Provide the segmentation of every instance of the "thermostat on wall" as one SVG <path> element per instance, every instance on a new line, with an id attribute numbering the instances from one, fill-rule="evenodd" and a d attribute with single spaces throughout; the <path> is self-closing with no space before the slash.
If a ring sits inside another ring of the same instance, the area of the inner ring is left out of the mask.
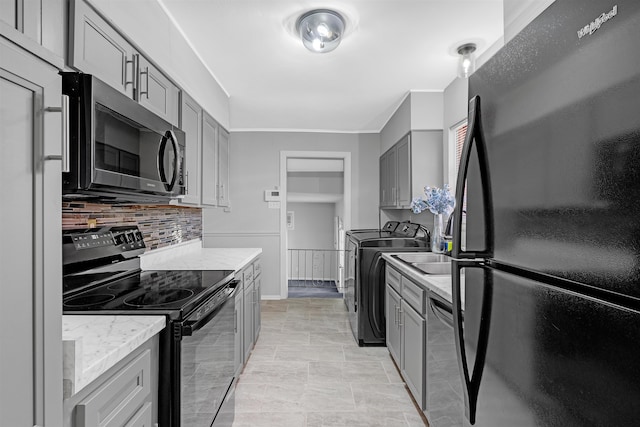
<path id="1" fill-rule="evenodd" d="M 280 190 L 276 189 L 274 190 L 265 190 L 265 201 L 269 202 L 272 201 L 281 201 Z"/>

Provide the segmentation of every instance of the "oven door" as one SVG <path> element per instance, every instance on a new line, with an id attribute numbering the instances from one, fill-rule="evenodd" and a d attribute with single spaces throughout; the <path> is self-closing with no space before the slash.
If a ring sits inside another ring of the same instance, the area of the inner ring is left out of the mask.
<path id="1" fill-rule="evenodd" d="M 183 322 L 181 347 L 180 410 L 180 427 L 210 427 L 225 401 L 224 419 L 227 420 L 234 412 L 229 413 L 228 407 L 233 407 L 233 402 L 226 404 L 225 399 L 228 393 L 232 397 L 232 387 L 235 371 L 234 359 L 235 351 L 235 308 L 234 297 L 238 291 L 237 282 L 233 282 L 206 301 Z"/>

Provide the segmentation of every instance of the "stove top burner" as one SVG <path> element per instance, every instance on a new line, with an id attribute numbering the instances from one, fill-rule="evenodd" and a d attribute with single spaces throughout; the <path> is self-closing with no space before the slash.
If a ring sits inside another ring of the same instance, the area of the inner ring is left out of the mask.
<path id="1" fill-rule="evenodd" d="M 112 290 L 120 291 L 125 290 L 131 290 L 135 289 L 140 288 L 140 284 L 139 281 L 128 281 L 124 280 L 126 281 L 120 281 L 113 284 L 107 286 L 107 289 Z"/>
<path id="2" fill-rule="evenodd" d="M 187 289 L 162 289 L 164 290 L 149 291 L 144 294 L 133 297 L 125 298 L 124 303 L 125 305 L 144 308 L 145 307 L 157 307 L 185 300 L 193 295 L 194 291 Z"/>
<path id="3" fill-rule="evenodd" d="M 110 294 L 94 294 L 92 295 L 83 295 L 71 298 L 65 301 L 63 305 L 67 307 L 87 307 L 104 304 L 114 299 L 116 295 Z"/>

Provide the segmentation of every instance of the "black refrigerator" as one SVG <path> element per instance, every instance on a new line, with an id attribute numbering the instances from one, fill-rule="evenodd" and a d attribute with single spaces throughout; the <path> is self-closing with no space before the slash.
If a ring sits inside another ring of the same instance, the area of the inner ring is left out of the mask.
<path id="1" fill-rule="evenodd" d="M 453 291 L 456 347 L 464 394 L 466 423 L 483 427 L 526 426 L 640 426 L 640 0 L 557 0 L 470 77 L 468 130 L 460 165 L 456 193 L 458 207 L 466 196 L 466 232 L 454 234 Z M 463 230 L 463 217 L 456 215 L 454 230 Z"/>

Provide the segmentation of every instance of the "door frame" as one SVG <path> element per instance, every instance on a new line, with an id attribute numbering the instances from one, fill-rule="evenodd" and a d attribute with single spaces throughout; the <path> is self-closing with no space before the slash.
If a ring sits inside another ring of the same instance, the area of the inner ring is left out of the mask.
<path id="1" fill-rule="evenodd" d="M 280 217 L 280 240 L 281 260 L 280 267 L 281 287 L 280 298 L 284 299 L 288 298 L 288 284 L 286 274 L 288 270 L 287 259 L 287 253 L 288 249 L 287 240 L 287 225 L 286 221 L 287 213 L 287 159 L 292 158 L 319 159 L 342 159 L 344 163 L 343 197 L 344 207 L 344 213 L 343 224 L 345 230 L 351 230 L 351 217 L 352 213 L 351 206 L 351 152 L 322 151 L 280 151 L 280 192 L 281 196 Z"/>

